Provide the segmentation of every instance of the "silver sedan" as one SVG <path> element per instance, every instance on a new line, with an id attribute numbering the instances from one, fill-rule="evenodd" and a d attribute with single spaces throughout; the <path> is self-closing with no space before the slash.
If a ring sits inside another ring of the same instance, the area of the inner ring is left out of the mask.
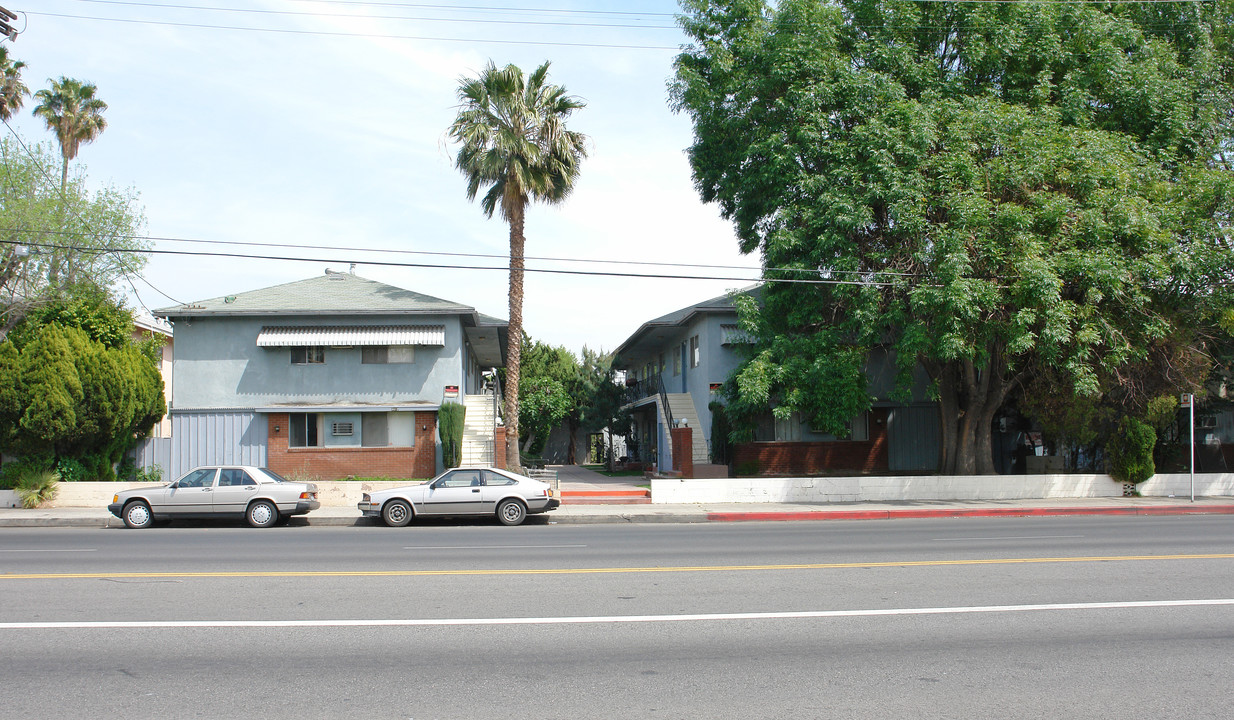
<path id="1" fill-rule="evenodd" d="M 246 466 L 196 467 L 174 482 L 162 485 L 131 489 L 116 494 L 108 508 L 111 513 L 120 518 L 131 528 L 149 527 L 156 519 L 173 518 L 245 518 L 252 527 L 266 527 L 293 515 L 304 514 L 320 507 L 316 484 L 288 481 L 268 469 Z"/>
<path id="2" fill-rule="evenodd" d="M 551 486 L 538 480 L 495 468 L 454 468 L 446 471 L 432 480 L 421 484 L 373 492 L 364 494 L 358 508 L 364 516 L 382 519 L 386 525 L 394 527 L 407 525 L 416 516 L 493 515 L 504 525 L 518 525 L 530 514 L 542 513 L 558 508 L 560 503 Z"/>

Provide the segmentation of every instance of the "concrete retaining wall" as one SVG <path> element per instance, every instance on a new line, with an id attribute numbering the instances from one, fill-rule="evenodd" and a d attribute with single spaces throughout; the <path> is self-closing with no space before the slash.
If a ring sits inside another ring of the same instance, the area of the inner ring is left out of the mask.
<path id="1" fill-rule="evenodd" d="M 652 478 L 651 485 L 653 503 L 813 503 L 879 501 L 950 500 L 1012 500 L 1016 499 L 1122 497 L 1123 487 L 1107 475 L 1087 474 L 1052 474 L 1045 475 L 945 476 L 870 476 L 779 478 L 753 477 L 705 479 Z M 1138 489 L 1145 496 L 1189 496 L 1191 492 L 1190 474 L 1161 474 L 1140 485 Z M 1234 473 L 1206 473 L 1195 475 L 1195 495 L 1200 496 L 1234 496 Z"/>

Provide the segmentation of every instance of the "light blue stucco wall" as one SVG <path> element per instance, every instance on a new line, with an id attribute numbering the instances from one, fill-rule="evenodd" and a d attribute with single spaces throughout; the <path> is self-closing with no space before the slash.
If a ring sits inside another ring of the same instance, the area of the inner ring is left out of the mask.
<path id="1" fill-rule="evenodd" d="M 291 403 L 352 403 L 441 402 L 446 384 L 464 387 L 464 335 L 458 316 L 366 316 L 362 319 L 312 316 L 293 318 L 263 318 L 233 317 L 179 319 L 174 324 L 177 350 L 174 362 L 174 384 L 171 404 L 174 409 L 209 408 L 250 408 Z M 326 348 L 324 364 L 292 365 L 290 348 L 265 348 L 256 346 L 257 336 L 264 325 L 296 326 L 425 324 L 445 326 L 444 347 L 415 346 L 413 364 L 361 364 L 361 348 Z"/>

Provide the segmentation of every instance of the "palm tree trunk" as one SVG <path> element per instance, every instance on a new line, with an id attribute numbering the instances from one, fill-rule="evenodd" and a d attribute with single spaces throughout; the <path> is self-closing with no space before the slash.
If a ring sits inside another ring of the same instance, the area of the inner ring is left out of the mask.
<path id="1" fill-rule="evenodd" d="M 510 234 L 509 322 L 508 326 L 505 401 L 506 450 L 507 454 L 506 467 L 515 472 L 522 472 L 520 455 L 518 422 L 519 406 L 519 385 L 521 357 L 523 288 L 524 252 L 524 215 L 525 203 L 517 203 L 509 218 Z"/>

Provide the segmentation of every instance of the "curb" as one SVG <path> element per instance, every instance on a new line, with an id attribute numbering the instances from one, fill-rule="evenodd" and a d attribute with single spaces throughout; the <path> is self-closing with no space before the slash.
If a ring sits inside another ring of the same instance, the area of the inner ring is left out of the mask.
<path id="1" fill-rule="evenodd" d="M 706 520 L 718 522 L 826 520 L 870 520 L 973 517 L 1018 517 L 1128 515 L 1153 516 L 1234 514 L 1234 505 L 1207 505 L 1203 506 L 1152 506 L 1120 507 L 1000 508 L 978 509 L 972 508 L 889 510 L 773 512 L 708 512 Z"/>
<path id="2" fill-rule="evenodd" d="M 738 522 L 860 520 L 877 520 L 982 517 L 1125 516 L 1234 515 L 1234 504 L 1210 505 L 1189 505 L 1148 506 L 949 508 L 862 510 L 745 511 L 647 512 L 622 512 L 615 509 L 605 513 L 563 514 L 554 513 L 530 516 L 526 523 L 531 525 Z M 0 511 L 0 528 L 64 527 L 109 528 L 124 527 L 120 520 L 109 515 L 7 517 Z M 364 527 L 377 525 L 376 520 L 354 516 L 293 517 L 292 526 L 337 527 Z M 618 507 L 649 507 L 642 505 Z"/>

